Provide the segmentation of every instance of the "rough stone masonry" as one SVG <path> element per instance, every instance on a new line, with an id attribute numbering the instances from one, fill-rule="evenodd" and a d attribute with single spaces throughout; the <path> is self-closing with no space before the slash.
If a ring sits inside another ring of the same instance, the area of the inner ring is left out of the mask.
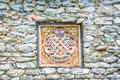
<path id="1" fill-rule="evenodd" d="M 0 80 L 120 80 L 120 0 L 0 0 Z M 83 44 L 84 52 L 83 50 L 84 60 L 84 68 L 38 68 L 37 65 L 37 60 L 38 53 L 36 47 L 37 46 L 36 41 L 37 37 L 36 36 L 37 32 L 36 31 L 36 21 L 43 22 L 47 22 L 51 21 L 56 22 L 74 22 L 78 24 L 82 23 L 83 29 Z"/>

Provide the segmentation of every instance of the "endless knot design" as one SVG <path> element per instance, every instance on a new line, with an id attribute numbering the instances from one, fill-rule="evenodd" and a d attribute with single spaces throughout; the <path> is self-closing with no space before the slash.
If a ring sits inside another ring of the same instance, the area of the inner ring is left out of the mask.
<path id="1" fill-rule="evenodd" d="M 50 32 L 45 38 L 43 42 L 43 48 L 45 53 L 49 56 L 51 60 L 58 62 L 63 62 L 69 60 L 73 53 L 74 55 L 76 48 L 76 43 L 77 45 L 75 37 L 67 30 L 63 28 L 57 28 L 50 31 Z"/>

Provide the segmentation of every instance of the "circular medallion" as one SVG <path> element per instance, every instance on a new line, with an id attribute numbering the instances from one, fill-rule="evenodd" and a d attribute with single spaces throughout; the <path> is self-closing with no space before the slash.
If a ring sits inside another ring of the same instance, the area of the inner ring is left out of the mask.
<path id="1" fill-rule="evenodd" d="M 67 30 L 63 28 L 57 28 L 50 31 L 50 32 L 45 38 L 43 42 L 43 48 L 45 53 L 49 56 L 51 60 L 58 62 L 63 62 L 69 60 L 72 55 L 72 53 L 73 55 L 76 49 L 76 40 L 74 36 L 72 36 L 72 34 Z"/>

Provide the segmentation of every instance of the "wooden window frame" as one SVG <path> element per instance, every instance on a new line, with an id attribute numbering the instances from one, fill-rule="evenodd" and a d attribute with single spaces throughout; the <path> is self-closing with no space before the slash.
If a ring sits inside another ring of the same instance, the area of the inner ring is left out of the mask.
<path id="1" fill-rule="evenodd" d="M 84 64 L 83 60 L 84 62 L 83 54 L 83 31 L 82 24 L 68 23 L 70 22 L 65 23 L 57 22 L 51 22 L 53 23 L 49 22 L 36 22 L 36 27 L 37 33 L 36 37 L 37 35 L 37 54 L 38 52 L 37 57 L 38 67 L 70 67 L 68 68 L 75 67 L 79 67 L 83 68 L 84 66 L 83 62 Z M 42 26 L 64 26 L 62 25 L 67 26 L 65 25 L 69 26 L 67 25 L 71 26 L 74 25 L 72 26 L 76 25 L 79 26 L 80 30 L 79 32 L 80 36 L 79 34 L 80 42 L 79 41 L 80 50 L 80 65 L 78 66 L 70 66 L 72 67 L 68 66 L 45 66 L 40 64 L 40 53 L 41 55 L 40 50 L 40 45 L 41 47 L 40 40 L 40 36 L 39 38 L 40 34 L 40 29 L 39 31 L 41 25 Z"/>

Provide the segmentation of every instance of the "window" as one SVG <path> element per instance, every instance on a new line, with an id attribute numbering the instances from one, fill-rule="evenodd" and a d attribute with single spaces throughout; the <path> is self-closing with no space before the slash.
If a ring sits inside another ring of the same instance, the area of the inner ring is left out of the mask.
<path id="1" fill-rule="evenodd" d="M 48 24 L 50 25 L 42 24 L 38 24 L 38 41 L 39 45 L 38 49 L 39 55 L 38 60 L 39 58 L 39 66 L 42 67 L 49 67 L 47 66 L 52 67 L 76 67 L 81 66 L 81 46 L 82 48 L 81 43 L 81 37 L 80 30 L 81 32 L 80 25 L 68 24 Z"/>

